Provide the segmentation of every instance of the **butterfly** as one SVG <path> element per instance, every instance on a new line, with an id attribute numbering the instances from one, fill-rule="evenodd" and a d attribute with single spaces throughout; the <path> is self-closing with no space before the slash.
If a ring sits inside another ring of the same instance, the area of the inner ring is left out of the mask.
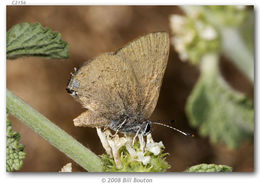
<path id="1" fill-rule="evenodd" d="M 128 134 L 141 134 L 145 136 L 151 132 L 153 122 L 149 120 L 156 106 L 158 99 L 160 90 L 168 59 L 170 43 L 168 33 L 164 32 L 154 32 L 141 37 L 131 42 L 124 47 L 114 52 L 102 54 L 91 60 L 73 73 L 66 89 L 72 96 L 82 104 L 87 110 L 73 120 L 75 126 L 100 127 L 107 127 L 117 132 Z"/>

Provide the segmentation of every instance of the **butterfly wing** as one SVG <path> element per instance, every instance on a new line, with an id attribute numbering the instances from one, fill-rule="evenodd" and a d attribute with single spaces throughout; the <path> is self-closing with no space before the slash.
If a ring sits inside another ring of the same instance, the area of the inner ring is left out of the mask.
<path id="1" fill-rule="evenodd" d="M 136 78 L 131 67 L 129 62 L 127 62 L 123 59 L 110 53 L 106 53 L 99 56 L 82 67 L 79 70 L 72 78 L 68 86 L 69 90 L 73 92 L 77 92 L 77 95 L 75 95 L 84 107 L 95 114 L 97 118 L 99 117 L 104 118 L 108 120 L 115 120 L 119 118 L 122 114 L 135 112 L 137 105 L 136 100 L 139 95 L 137 85 Z M 85 125 L 93 125 L 89 122 L 85 121 Z"/>
<path id="2" fill-rule="evenodd" d="M 130 43 L 126 46 L 115 53 L 115 55 L 120 56 L 126 59 L 130 62 L 132 67 L 138 83 L 141 89 L 142 95 L 139 100 L 140 110 L 144 118 L 149 118 L 154 110 L 156 106 L 164 73 L 167 65 L 170 43 L 168 34 L 165 32 L 155 32 L 142 37 Z"/>
<path id="3" fill-rule="evenodd" d="M 77 117 L 73 120 L 75 126 L 82 127 L 82 126 L 97 127 L 101 127 L 106 125 L 110 122 L 108 120 L 102 117 L 100 117 L 93 112 L 89 110 L 86 111 L 82 113 Z"/>
<path id="4" fill-rule="evenodd" d="M 107 53 L 97 57 L 79 69 L 79 70 L 72 78 L 67 88 L 72 92 L 76 92 L 76 96 L 83 106 L 88 109 L 88 113 L 84 113 L 74 120 L 74 125 L 95 126 L 103 126 L 105 125 L 103 121 L 109 121 L 118 119 L 122 114 L 139 115 L 144 118 L 149 118 L 153 111 L 157 103 L 158 98 L 163 76 L 166 68 L 169 50 L 169 41 L 168 34 L 163 32 L 159 32 L 155 33 L 152 33 L 135 40 L 123 48 L 114 53 Z M 90 119 L 84 119 L 84 117 L 90 117 Z M 96 122 L 94 121 L 96 117 Z"/>

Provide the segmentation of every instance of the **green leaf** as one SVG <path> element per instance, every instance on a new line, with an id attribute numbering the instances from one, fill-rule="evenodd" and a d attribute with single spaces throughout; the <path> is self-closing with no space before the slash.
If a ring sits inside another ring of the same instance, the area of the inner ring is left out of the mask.
<path id="1" fill-rule="evenodd" d="M 20 134 L 14 131 L 13 131 L 11 122 L 10 121 L 8 117 L 8 113 L 7 112 L 6 123 L 6 164 L 6 171 L 11 172 L 14 170 L 18 170 L 22 167 L 23 163 L 23 159 L 25 158 L 26 154 L 24 151 L 25 146 L 19 143 L 20 139 Z"/>
<path id="2" fill-rule="evenodd" d="M 254 35 L 255 36 L 254 30 L 255 32 L 254 23 L 255 21 L 254 16 L 254 11 L 249 11 L 248 14 L 247 19 L 242 23 L 244 24 L 240 25 L 239 30 L 244 41 L 246 46 L 247 46 L 252 55 L 253 56 L 254 56 L 254 52 L 255 48 L 254 49 L 255 43 Z"/>
<path id="3" fill-rule="evenodd" d="M 192 126 L 199 127 L 199 131 L 202 136 L 209 136 L 211 142 L 215 143 L 222 142 L 226 144 L 231 148 L 235 148 L 246 139 L 250 139 L 252 137 L 254 130 L 254 109 L 252 101 L 245 95 L 232 89 L 221 76 L 218 67 L 218 61 L 213 58 L 207 58 L 202 64 L 202 70 L 200 78 L 188 99 L 186 107 L 186 112 Z"/>
<path id="4" fill-rule="evenodd" d="M 14 26 L 8 31 L 7 36 L 7 41 L 6 50 L 8 59 L 13 59 L 24 56 L 35 56 L 48 58 L 59 59 L 68 58 L 69 56 L 68 52 L 69 46 L 66 42 L 61 39 L 61 34 L 57 32 L 52 32 L 50 28 L 44 27 L 39 23 L 32 24 L 30 23 L 21 23 L 23 24 L 18 24 Z"/>
<path id="5" fill-rule="evenodd" d="M 201 11 L 201 12 L 209 21 L 210 22 L 216 25 L 232 27 L 234 27 L 242 24 L 245 20 L 248 15 L 248 12 L 246 6 L 242 6 L 230 5 L 231 6 L 223 5 L 217 5 L 215 6 L 198 6 L 198 7 Z"/>
<path id="6" fill-rule="evenodd" d="M 232 167 L 231 167 L 224 165 L 208 164 L 198 164 L 200 165 L 196 165 L 191 167 L 184 172 L 232 172 Z"/>

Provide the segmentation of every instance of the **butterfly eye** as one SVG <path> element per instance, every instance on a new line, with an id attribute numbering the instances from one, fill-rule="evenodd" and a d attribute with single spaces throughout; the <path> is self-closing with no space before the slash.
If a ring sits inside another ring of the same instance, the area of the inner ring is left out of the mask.
<path id="1" fill-rule="evenodd" d="M 69 94 L 73 96 L 77 96 L 78 94 L 78 92 L 69 88 L 68 86 L 66 89 L 66 90 Z"/>
<path id="2" fill-rule="evenodd" d="M 66 90 L 69 94 L 72 94 L 74 91 L 67 87 Z"/>

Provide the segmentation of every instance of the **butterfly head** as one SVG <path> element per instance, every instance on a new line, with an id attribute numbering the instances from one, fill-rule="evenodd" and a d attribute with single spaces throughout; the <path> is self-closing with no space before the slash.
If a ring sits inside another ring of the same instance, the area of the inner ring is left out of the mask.
<path id="1" fill-rule="evenodd" d="M 145 136 L 151 133 L 152 123 L 151 121 L 148 120 L 144 121 L 141 125 L 141 129 L 140 133 Z"/>

